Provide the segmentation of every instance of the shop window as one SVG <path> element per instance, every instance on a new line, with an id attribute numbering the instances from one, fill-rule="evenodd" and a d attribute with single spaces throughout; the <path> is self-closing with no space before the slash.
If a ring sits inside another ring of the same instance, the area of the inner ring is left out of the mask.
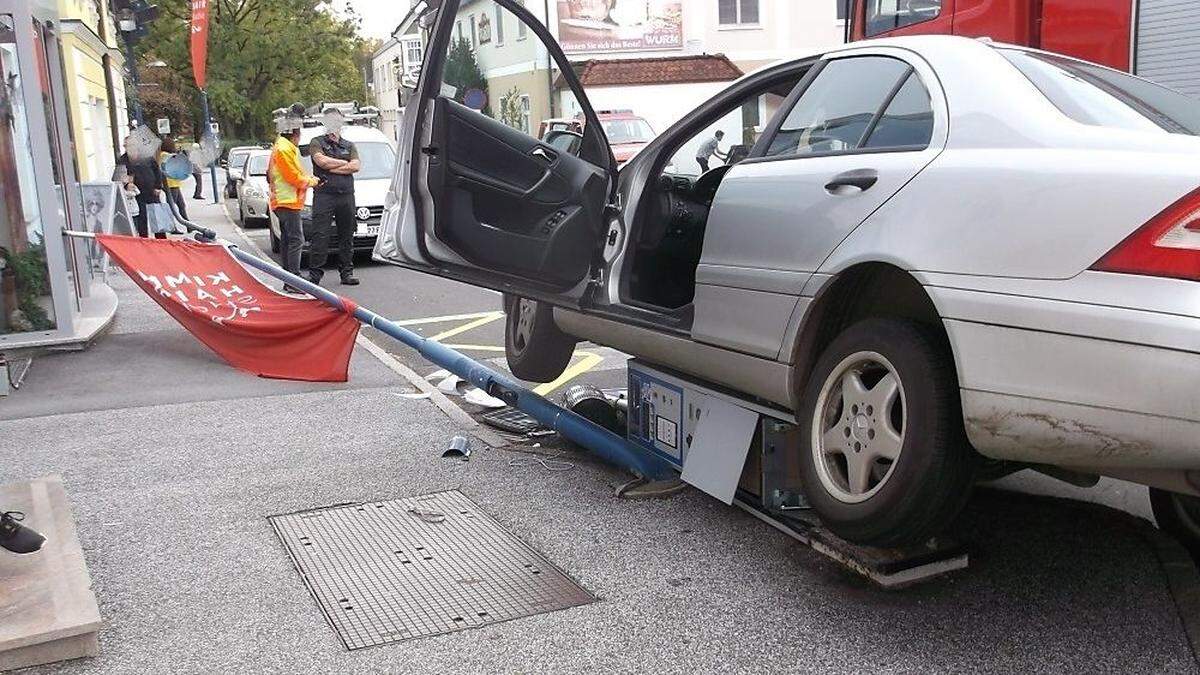
<path id="1" fill-rule="evenodd" d="M 46 230 L 38 205 L 31 142 L 31 129 L 24 101 L 27 94 L 19 71 L 18 52 L 12 15 L 0 15 L 0 334 L 53 330 L 56 326 L 46 255 Z"/>

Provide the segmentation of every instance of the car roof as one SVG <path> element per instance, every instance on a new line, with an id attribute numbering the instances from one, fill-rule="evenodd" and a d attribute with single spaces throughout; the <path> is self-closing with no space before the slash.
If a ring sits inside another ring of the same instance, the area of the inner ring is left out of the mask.
<path id="1" fill-rule="evenodd" d="M 356 125 L 345 125 L 341 131 L 341 136 L 346 139 L 355 143 L 372 142 L 393 143 L 381 130 L 371 127 Z M 316 138 L 326 133 L 324 126 L 315 126 L 301 129 L 300 145 L 306 145 Z"/>

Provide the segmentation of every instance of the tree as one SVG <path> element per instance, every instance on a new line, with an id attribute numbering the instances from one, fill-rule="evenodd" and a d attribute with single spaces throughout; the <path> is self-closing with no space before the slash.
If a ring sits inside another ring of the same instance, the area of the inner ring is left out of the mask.
<path id="1" fill-rule="evenodd" d="M 445 64 L 443 81 L 456 89 L 454 99 L 468 106 L 468 94 L 473 90 L 481 91 L 483 107 L 479 110 L 485 115 L 491 116 L 488 92 L 488 82 L 477 61 L 469 41 L 463 37 L 453 42 Z"/>
<path id="2" fill-rule="evenodd" d="M 155 119 L 164 118 L 170 120 L 173 134 L 180 137 L 192 137 L 196 106 L 195 98 L 190 96 L 186 81 L 175 71 L 169 68 L 150 67 L 148 62 L 144 62 L 139 65 L 141 83 L 138 92 L 146 120 L 152 123 Z"/>
<path id="3" fill-rule="evenodd" d="M 231 138 L 264 139 L 272 135 L 271 111 L 298 101 L 310 105 L 320 101 L 366 100 L 365 84 L 355 61 L 361 41 L 356 32 L 360 21 L 351 9 L 345 16 L 337 16 L 328 0 L 210 0 L 210 25 L 207 67 L 207 86 L 213 115 Z M 183 97 L 197 105 L 197 92 L 193 81 L 189 47 L 190 0 L 157 0 L 162 13 L 138 48 L 142 59 L 162 59 L 182 83 Z"/>
<path id="4" fill-rule="evenodd" d="M 523 113 L 521 107 L 521 93 L 515 85 L 500 100 L 500 105 L 499 120 L 503 123 L 515 129 L 528 133 L 530 131 L 524 128 L 524 122 Z"/>

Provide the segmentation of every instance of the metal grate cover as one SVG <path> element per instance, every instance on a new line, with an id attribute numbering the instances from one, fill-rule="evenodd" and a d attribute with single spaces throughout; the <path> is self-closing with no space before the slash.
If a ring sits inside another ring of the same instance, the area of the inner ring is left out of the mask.
<path id="1" fill-rule="evenodd" d="M 595 597 L 526 544 L 520 541 L 461 492 L 447 491 L 413 498 L 325 508 L 268 518 L 334 631 L 349 650 L 456 631 L 591 603 Z"/>

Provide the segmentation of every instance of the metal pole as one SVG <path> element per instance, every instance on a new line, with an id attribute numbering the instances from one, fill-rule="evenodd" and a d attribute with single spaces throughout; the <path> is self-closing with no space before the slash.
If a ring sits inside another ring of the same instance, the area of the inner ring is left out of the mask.
<path id="1" fill-rule="evenodd" d="M 126 50 L 126 59 L 130 72 L 130 77 L 133 84 L 132 90 L 134 107 L 134 118 L 137 126 L 141 126 L 144 122 L 143 110 L 140 101 L 139 82 L 139 78 L 135 55 L 133 50 L 133 46 L 127 36 L 123 36 Z"/>
<path id="2" fill-rule="evenodd" d="M 214 142 L 217 140 L 212 131 L 212 124 L 209 105 L 206 90 L 200 90 L 203 116 L 205 127 L 204 133 L 201 138 L 206 134 L 214 136 Z M 219 191 L 217 187 L 216 161 L 215 160 L 209 164 L 210 172 L 210 177 L 212 182 L 213 204 L 219 204 Z"/>
<path id="3" fill-rule="evenodd" d="M 388 335 L 414 349 L 427 360 L 468 381 L 487 393 L 528 414 L 544 425 L 609 462 L 626 468 L 647 479 L 658 480 L 671 477 L 675 471 L 664 460 L 597 424 L 540 396 L 509 377 L 493 370 L 457 351 L 407 329 L 363 307 L 356 306 L 353 313 L 355 319 Z M 343 311 L 348 309 L 340 296 L 299 276 L 282 269 L 270 261 L 259 258 L 225 242 L 227 249 L 238 260 L 306 293 L 331 306 Z M 182 218 L 175 205 L 168 200 L 169 208 L 177 221 L 203 241 L 216 242 L 216 231 L 196 225 Z M 90 233 L 63 232 L 71 236 L 95 236 Z"/>

